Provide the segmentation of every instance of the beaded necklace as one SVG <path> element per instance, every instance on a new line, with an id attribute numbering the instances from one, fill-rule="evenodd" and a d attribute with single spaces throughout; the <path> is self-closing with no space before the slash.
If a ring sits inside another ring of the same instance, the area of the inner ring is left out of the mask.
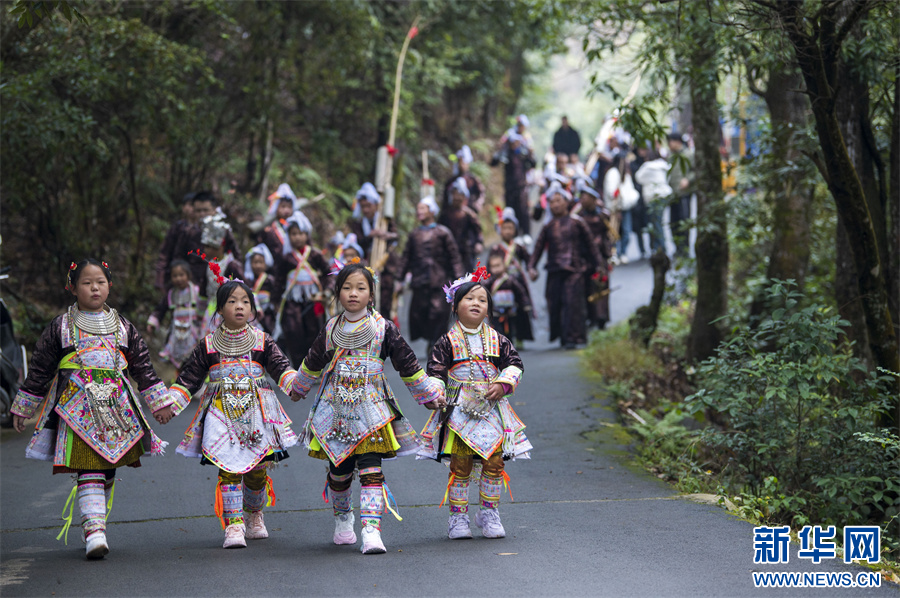
<path id="1" fill-rule="evenodd" d="M 244 355 L 250 352 L 250 351 L 256 343 L 256 335 L 252 333 L 251 325 L 247 324 L 236 330 L 228 329 L 223 323 L 214 331 L 212 340 L 214 348 L 223 355 L 231 357 Z"/>
<path id="2" fill-rule="evenodd" d="M 462 403 L 461 410 L 465 413 L 483 419 L 491 410 L 492 406 L 486 398 L 485 384 L 490 384 L 490 376 L 474 354 L 469 341 L 469 336 L 480 335 L 483 354 L 488 349 L 486 329 L 483 322 L 476 329 L 469 329 L 465 327 L 458 321 L 457 323 L 465 341 L 466 358 L 469 364 L 467 383 L 473 392 L 473 401 L 469 403 Z M 476 383 L 474 373 L 476 364 L 480 370 L 485 381 Z"/>

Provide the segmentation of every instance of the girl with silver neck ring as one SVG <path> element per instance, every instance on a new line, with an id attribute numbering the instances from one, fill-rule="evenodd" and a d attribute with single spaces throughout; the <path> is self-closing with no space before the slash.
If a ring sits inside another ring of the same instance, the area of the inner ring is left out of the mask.
<path id="1" fill-rule="evenodd" d="M 357 262 L 345 265 L 335 260 L 336 292 L 343 312 L 329 320 L 309 351 L 294 381 L 294 400 L 305 397 L 318 379 L 322 381 L 302 434 L 310 456 L 329 461 L 325 497 L 330 490 L 335 522 L 333 542 L 339 545 L 356 544 L 351 484 L 354 472 L 358 471 L 360 485 L 361 553 L 368 554 L 387 552 L 381 537 L 381 515 L 387 508 L 400 520 L 400 516 L 390 504 L 393 498 L 386 484 L 382 468 L 382 460 L 416 453 L 421 446 L 417 436 L 402 413 L 384 375 L 384 362 L 389 359 L 418 403 L 436 407 L 444 402 L 440 385 L 426 376 L 415 355 L 394 324 L 374 310 L 375 275 L 372 269 Z"/>
<path id="2" fill-rule="evenodd" d="M 161 455 L 166 444 L 152 431 L 138 401 L 139 394 L 161 424 L 171 402 L 151 363 L 148 349 L 136 327 L 107 305 L 112 279 L 109 265 L 91 258 L 70 265 L 66 287 L 77 300 L 64 314 L 55 318 L 44 331 L 34 350 L 27 378 L 19 390 L 11 410 L 15 431 L 24 432 L 26 419 L 33 418 L 43 403 L 35 431 L 26 451 L 26 457 L 53 462 L 53 473 L 74 473 L 76 483 L 63 510 L 66 523 L 57 539 L 67 535 L 76 501 L 82 514 L 82 532 L 88 560 L 103 558 L 109 551 L 106 535 L 106 522 L 112 503 L 116 469 L 124 466 L 139 467 L 141 455 Z M 137 391 L 128 380 L 128 375 L 134 380 Z"/>
<path id="3" fill-rule="evenodd" d="M 267 467 L 289 457 L 287 450 L 298 442 L 290 421 L 266 377 L 267 372 L 285 393 L 290 393 L 296 372 L 270 335 L 250 324 L 259 316 L 252 289 L 240 280 L 224 280 L 219 274 L 219 285 L 216 297 L 216 313 L 222 320 L 217 328 L 198 343 L 182 367 L 179 377 L 169 391 L 172 404 L 163 423 L 186 408 L 192 396 L 208 381 L 196 413 L 176 451 L 187 457 L 200 458 L 203 465 L 212 464 L 218 468 L 215 510 L 225 531 L 224 548 L 242 548 L 247 546 L 246 539 L 263 539 L 268 537 L 262 510 L 276 502 L 271 479 L 267 474 Z"/>
<path id="4" fill-rule="evenodd" d="M 480 509 L 474 520 L 485 538 L 504 538 L 505 534 L 498 509 L 501 490 L 509 479 L 504 469 L 504 461 L 511 459 L 529 459 L 532 446 L 524 434 L 525 427 L 510 405 L 508 397 L 515 392 L 523 374 L 524 366 L 512 342 L 489 326 L 485 320 L 493 311 L 493 300 L 483 281 L 490 277 L 485 268 L 480 268 L 444 287 L 447 302 L 452 304 L 457 321 L 435 344 L 427 366 L 428 375 L 440 380 L 445 386 L 446 407 L 432 414 L 421 434 L 426 446 L 417 457 L 421 459 L 450 459 L 450 475 L 442 506 L 449 496 L 448 538 L 453 539 L 472 538 L 468 513 L 468 486 L 475 462 L 481 464 L 480 485 Z"/>

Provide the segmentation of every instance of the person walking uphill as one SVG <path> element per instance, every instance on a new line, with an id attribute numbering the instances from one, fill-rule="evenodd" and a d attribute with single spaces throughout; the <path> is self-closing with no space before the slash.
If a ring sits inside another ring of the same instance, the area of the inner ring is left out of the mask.
<path id="1" fill-rule="evenodd" d="M 563 116 L 561 120 L 561 127 L 554 133 L 552 145 L 553 150 L 556 155 L 564 154 L 570 157 L 573 155 L 578 156 L 580 150 L 581 142 L 579 133 L 574 129 L 570 127 L 567 116 Z"/>
<path id="2" fill-rule="evenodd" d="M 44 331 L 34 351 L 27 378 L 19 390 L 11 410 L 14 428 L 20 433 L 25 430 L 25 421 L 35 415 L 39 406 L 46 401 L 33 436 L 26 449 L 26 457 L 53 462 L 53 473 L 71 473 L 76 475 L 76 483 L 63 510 L 69 509 L 68 520 L 58 538 L 66 535 L 72 519 L 71 505 L 77 502 L 82 514 L 82 530 L 88 560 L 102 558 L 109 552 L 106 534 L 106 523 L 111 505 L 116 469 L 125 466 L 138 467 L 143 454 L 160 455 L 166 446 L 150 428 L 138 400 L 139 394 L 162 424 L 171 417 L 170 406 L 173 402 L 153 368 L 147 347 L 134 325 L 106 304 L 112 279 L 108 264 L 91 258 L 70 265 L 65 286 L 77 299 L 64 315 L 55 318 Z M 128 374 L 136 381 L 137 393 L 127 378 Z"/>
<path id="3" fill-rule="evenodd" d="M 550 319 L 550 340 L 561 339 L 562 346 L 567 349 L 574 349 L 578 343 L 585 343 L 587 339 L 586 327 L 587 307 L 584 283 L 584 273 L 597 273 L 601 265 L 601 260 L 589 229 L 584 222 L 569 215 L 571 195 L 555 181 L 547 191 L 552 219 L 542 228 L 529 263 L 529 273 L 533 282 L 539 276 L 536 267 L 543 253 L 547 251 L 547 262 L 545 267 L 548 273 L 545 293 Z"/>

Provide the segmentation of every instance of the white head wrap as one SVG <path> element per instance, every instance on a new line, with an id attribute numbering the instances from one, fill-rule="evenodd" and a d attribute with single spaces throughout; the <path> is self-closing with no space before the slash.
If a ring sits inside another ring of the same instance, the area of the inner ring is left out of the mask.
<path id="1" fill-rule="evenodd" d="M 354 207 L 353 214 L 353 218 L 358 219 L 362 217 L 361 209 L 357 200 L 364 199 L 377 205 L 381 203 L 381 198 L 373 184 L 369 182 L 365 182 L 357 192 L 355 196 L 356 201 Z"/>
<path id="2" fill-rule="evenodd" d="M 245 280 L 254 280 L 254 278 L 251 263 L 253 255 L 260 255 L 264 257 L 265 263 L 267 268 L 272 268 L 274 265 L 274 259 L 268 247 L 265 244 L 261 243 L 252 248 L 247 254 L 245 259 L 244 270 Z"/>
<path id="3" fill-rule="evenodd" d="M 292 203 L 292 211 L 296 211 L 300 209 L 299 201 L 289 184 L 285 183 L 280 184 L 275 193 L 276 197 L 269 206 L 268 213 L 271 215 L 276 212 L 280 203 L 284 199 L 290 199 Z"/>
<path id="4" fill-rule="evenodd" d="M 344 249 L 351 248 L 355 249 L 358 253 L 361 258 L 365 258 L 365 253 L 360 245 L 359 245 L 357 237 L 354 233 L 350 233 L 346 235 L 342 244 Z"/>
<path id="5" fill-rule="evenodd" d="M 556 194 L 562 195 L 567 201 L 571 201 L 572 197 L 571 193 L 562 186 L 559 181 L 553 181 L 547 190 L 545 194 L 548 200 L 552 198 Z"/>
<path id="6" fill-rule="evenodd" d="M 437 216 L 440 210 L 438 205 L 436 202 L 434 197 L 429 195 L 419 201 L 419 204 L 425 204 L 429 209 L 434 216 Z"/>
<path id="7" fill-rule="evenodd" d="M 522 125 L 526 127 L 530 127 L 530 122 L 528 118 L 525 114 L 520 114 L 517 119 L 517 123 Z"/>
<path id="8" fill-rule="evenodd" d="M 460 162 L 469 163 L 473 162 L 473 155 L 471 150 L 468 145 L 463 145 L 461 149 L 457 151 L 456 156 Z"/>
<path id="9" fill-rule="evenodd" d="M 293 226 L 297 226 L 301 232 L 307 233 L 308 235 L 312 233 L 312 225 L 308 218 L 300 211 L 296 211 L 286 220 L 285 227 L 288 233 Z M 285 243 L 283 246 L 283 254 L 286 255 L 290 253 L 293 249 L 290 243 Z"/>
<path id="10" fill-rule="evenodd" d="M 470 196 L 470 192 L 467 183 L 464 177 L 458 177 L 452 182 L 451 187 L 451 192 L 455 191 L 461 193 L 467 200 Z"/>

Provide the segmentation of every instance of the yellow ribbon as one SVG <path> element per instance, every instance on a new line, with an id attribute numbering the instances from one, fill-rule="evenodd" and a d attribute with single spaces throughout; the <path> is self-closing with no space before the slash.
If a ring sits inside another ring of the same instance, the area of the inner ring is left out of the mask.
<path id="1" fill-rule="evenodd" d="M 78 487 L 76 484 L 72 489 L 64 506 L 62 511 L 61 518 L 66 521 L 56 539 L 58 540 L 64 537 L 64 541 L 67 546 L 67 534 L 72 522 L 75 499 Z M 66 514 L 66 509 L 70 510 L 68 516 Z"/>

